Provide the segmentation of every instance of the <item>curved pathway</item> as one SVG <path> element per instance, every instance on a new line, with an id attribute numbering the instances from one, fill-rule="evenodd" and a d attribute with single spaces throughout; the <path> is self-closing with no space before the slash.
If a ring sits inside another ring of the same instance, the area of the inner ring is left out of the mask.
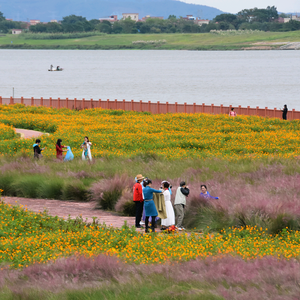
<path id="1" fill-rule="evenodd" d="M 57 216 L 65 219 L 69 217 L 73 219 L 79 216 L 82 216 L 83 220 L 89 222 L 89 223 L 93 222 L 93 217 L 96 217 L 99 224 L 105 223 L 107 226 L 111 226 L 119 228 L 123 227 L 125 220 L 129 226 L 134 226 L 135 222 L 135 217 L 124 217 L 116 215 L 112 213 L 95 208 L 96 202 L 87 202 L 65 201 L 58 200 L 38 199 L 25 198 L 13 197 L 2 197 L 2 199 L 5 203 L 15 205 L 19 205 L 22 207 L 34 212 L 41 212 L 47 209 L 47 213 L 52 216 Z"/>
<path id="2" fill-rule="evenodd" d="M 32 130 L 22 129 L 15 128 L 16 133 L 20 133 L 21 134 L 21 138 L 36 138 L 44 134 L 48 134 L 49 133 L 45 133 L 37 131 Z"/>

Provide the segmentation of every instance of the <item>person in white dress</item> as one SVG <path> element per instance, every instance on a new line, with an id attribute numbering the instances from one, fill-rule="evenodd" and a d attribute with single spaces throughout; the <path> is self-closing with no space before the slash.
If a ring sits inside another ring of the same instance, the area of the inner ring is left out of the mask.
<path id="1" fill-rule="evenodd" d="M 164 183 L 163 181 L 163 188 L 164 192 L 163 193 L 165 201 L 165 205 L 166 209 L 167 217 L 166 219 L 161 219 L 162 230 L 170 226 L 175 225 L 175 216 L 173 207 L 171 201 L 171 195 L 169 189 L 169 183 L 165 181 Z"/>
<path id="2" fill-rule="evenodd" d="M 86 136 L 85 136 L 83 144 L 82 143 L 81 147 L 83 150 L 82 155 L 82 159 L 85 160 L 92 161 L 92 157 L 90 148 L 92 144 L 89 140 L 90 139 Z"/>

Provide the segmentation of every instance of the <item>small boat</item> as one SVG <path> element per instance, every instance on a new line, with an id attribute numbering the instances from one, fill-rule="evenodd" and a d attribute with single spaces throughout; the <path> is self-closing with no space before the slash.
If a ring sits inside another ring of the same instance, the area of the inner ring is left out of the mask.
<path id="1" fill-rule="evenodd" d="M 63 68 L 61 68 L 58 66 L 55 68 L 54 69 L 52 64 L 50 67 L 51 68 L 47 70 L 50 71 L 63 71 Z"/>
<path id="2" fill-rule="evenodd" d="M 48 71 L 63 71 L 63 68 L 58 68 L 60 69 L 48 69 Z"/>

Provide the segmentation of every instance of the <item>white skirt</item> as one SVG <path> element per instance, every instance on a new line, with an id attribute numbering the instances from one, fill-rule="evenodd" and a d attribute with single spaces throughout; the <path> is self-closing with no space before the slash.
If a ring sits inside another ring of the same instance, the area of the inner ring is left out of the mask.
<path id="1" fill-rule="evenodd" d="M 166 219 L 161 219 L 161 225 L 164 226 L 169 227 L 167 226 L 175 225 L 175 216 L 173 207 L 171 203 L 171 201 L 165 201 L 165 202 L 167 217 Z"/>

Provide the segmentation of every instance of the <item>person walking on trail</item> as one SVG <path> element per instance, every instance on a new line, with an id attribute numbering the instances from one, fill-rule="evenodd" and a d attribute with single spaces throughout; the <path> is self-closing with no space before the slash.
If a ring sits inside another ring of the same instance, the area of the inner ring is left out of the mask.
<path id="1" fill-rule="evenodd" d="M 182 224 L 184 216 L 184 211 L 186 204 L 186 198 L 189 194 L 190 191 L 189 191 L 188 187 L 184 181 L 182 181 L 177 189 L 175 199 L 174 205 L 177 217 L 177 226 L 178 230 L 185 230 L 185 228 L 181 226 L 183 225 Z"/>
<path id="2" fill-rule="evenodd" d="M 40 143 L 41 143 L 40 139 L 36 139 L 34 146 L 33 144 L 34 158 L 40 159 L 39 158 L 43 157 L 42 153 L 40 152 L 44 150 L 44 148 L 40 148 Z"/>
<path id="3" fill-rule="evenodd" d="M 287 120 L 287 115 L 288 109 L 286 104 L 285 103 L 284 108 L 282 111 L 282 118 L 283 120 Z"/>
<path id="4" fill-rule="evenodd" d="M 236 117 L 237 115 L 235 111 L 234 112 L 234 108 L 231 108 L 231 112 L 230 110 L 229 115 L 231 117 Z"/>
<path id="5" fill-rule="evenodd" d="M 143 197 L 143 193 L 142 186 L 141 184 L 144 178 L 141 174 L 138 174 L 135 179 L 136 181 L 135 185 L 133 187 L 133 200 L 135 203 L 136 208 L 135 227 L 137 228 L 141 228 L 140 222 L 141 220 L 143 209 L 144 202 Z"/>
<path id="6" fill-rule="evenodd" d="M 153 182 L 149 179 L 144 182 L 145 188 L 143 189 L 144 201 L 145 213 L 146 217 L 145 222 L 145 230 L 146 234 L 148 231 L 148 227 L 149 219 L 150 215 L 152 218 L 151 222 L 151 226 L 152 232 L 155 232 L 155 219 L 158 214 L 155 204 L 153 200 L 153 193 L 162 193 L 162 191 L 151 188 Z"/>

